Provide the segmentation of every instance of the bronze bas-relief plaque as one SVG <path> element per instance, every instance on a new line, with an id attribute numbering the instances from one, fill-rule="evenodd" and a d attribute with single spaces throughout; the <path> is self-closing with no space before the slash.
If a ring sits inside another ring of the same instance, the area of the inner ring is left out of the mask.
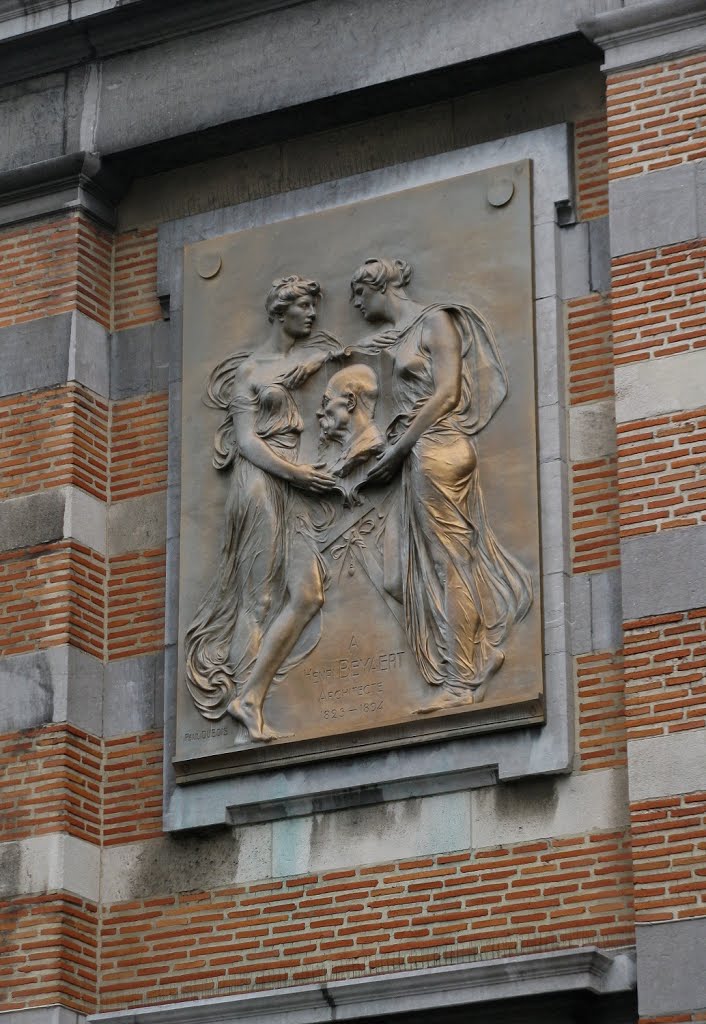
<path id="1" fill-rule="evenodd" d="M 183 781 L 225 772 L 277 767 L 290 762 L 542 721 L 543 694 L 532 289 L 530 164 L 524 162 L 201 242 L 185 249 L 177 775 Z"/>

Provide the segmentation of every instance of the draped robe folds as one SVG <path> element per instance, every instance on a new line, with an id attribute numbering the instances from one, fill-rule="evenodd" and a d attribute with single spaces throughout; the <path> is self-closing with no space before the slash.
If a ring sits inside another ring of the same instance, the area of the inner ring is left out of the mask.
<path id="1" fill-rule="evenodd" d="M 229 410 L 216 435 L 213 463 L 217 469 L 233 468 L 225 509 L 225 525 L 223 549 L 216 576 L 200 604 L 185 637 L 187 687 L 200 713 L 209 720 L 220 719 L 248 680 L 264 636 L 288 599 L 288 570 L 290 549 L 295 535 L 298 544 L 307 545 L 325 586 L 327 570 L 316 544 L 316 529 L 303 500 L 284 480 L 257 467 L 241 454 L 235 436 L 232 416 L 239 403 L 249 403 L 255 408 L 255 432 L 281 459 L 296 462 L 303 424 L 299 410 L 288 388 L 276 379 L 270 384 L 259 387 L 252 397 L 233 396 L 236 376 L 244 360 L 250 357 L 247 353 L 229 357 L 215 368 L 208 383 L 209 404 Z M 274 677 L 279 680 L 315 648 L 321 636 L 322 615 L 319 611 L 307 625 Z M 260 572 L 253 571 L 258 561 Z"/>
<path id="2" fill-rule="evenodd" d="M 403 463 L 399 499 L 399 566 L 407 634 L 425 681 L 460 695 L 472 690 L 487 661 L 506 639 L 513 624 L 525 617 L 533 600 L 530 573 L 501 546 L 488 522 L 481 488 L 474 436 L 487 424 L 507 396 L 507 378 L 489 326 L 473 308 L 459 305 L 434 304 L 423 309 L 415 320 L 401 331 L 388 331 L 371 340 L 371 348 L 388 350 L 393 359 L 392 390 L 397 415 L 388 429 L 388 440 L 394 444 L 434 392 L 432 360 L 421 339 L 427 317 L 444 310 L 453 322 L 462 342 L 461 397 L 456 407 L 423 433 Z"/>

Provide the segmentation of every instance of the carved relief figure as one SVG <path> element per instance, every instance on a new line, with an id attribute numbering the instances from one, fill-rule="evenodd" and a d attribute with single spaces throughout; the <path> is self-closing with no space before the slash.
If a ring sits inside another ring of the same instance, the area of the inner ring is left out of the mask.
<path id="1" fill-rule="evenodd" d="M 420 304 L 406 293 L 413 269 L 402 259 L 371 258 L 356 270 L 351 281 L 351 300 L 366 320 L 380 327 L 356 347 L 362 351 L 387 351 L 392 358 L 392 397 L 397 414 L 387 430 L 388 447 L 367 475 L 365 484 L 385 484 L 400 476 L 397 511 L 389 514 L 384 538 L 385 588 L 403 604 L 406 630 L 424 679 L 440 693 L 424 710 L 431 711 L 481 700 L 487 683 L 504 661 L 503 644 L 512 625 L 524 617 L 533 601 L 529 572 L 501 546 L 487 520 L 479 476 L 477 450 L 473 438 L 488 423 L 507 395 L 507 378 L 490 328 L 473 307 L 444 303 Z"/>
<path id="2" fill-rule="evenodd" d="M 186 634 L 186 675 L 188 688 L 202 716 L 216 720 L 227 713 L 244 725 L 251 739 L 270 740 L 278 735 L 263 719 L 263 706 L 270 684 L 311 652 L 319 641 L 327 571 L 316 544 L 316 529 L 306 504 L 297 492 L 321 495 L 335 487 L 334 477 L 321 466 L 297 463 L 302 417 L 292 393 L 340 347 L 329 335 L 312 335 L 321 288 L 317 282 L 294 275 L 274 282 L 265 304 L 271 328 L 268 340 L 225 359 L 213 370 L 208 383 L 209 402 L 227 413 L 215 437 L 214 467 L 232 474 L 226 503 L 224 543 L 217 574 Z"/>
<path id="3" fill-rule="evenodd" d="M 321 447 L 323 451 L 333 443 L 340 448 L 331 465 L 331 472 L 338 477 L 345 477 L 372 457 L 381 454 L 386 446 L 384 437 L 373 419 L 379 392 L 378 378 L 374 370 L 363 364 L 355 364 L 346 367 L 333 375 L 323 395 L 320 408 L 316 414 L 319 422 Z"/>

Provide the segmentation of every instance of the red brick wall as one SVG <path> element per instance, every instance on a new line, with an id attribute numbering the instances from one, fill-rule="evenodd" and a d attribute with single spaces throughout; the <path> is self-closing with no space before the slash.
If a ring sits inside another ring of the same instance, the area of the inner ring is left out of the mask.
<path id="1" fill-rule="evenodd" d="M 473 955 L 530 952 L 558 945 L 590 943 L 609 948 L 633 942 L 629 845 L 620 833 L 606 832 L 409 861 L 317 874 L 207 892 L 193 892 L 119 904 L 106 908 L 103 919 L 101 1005 L 104 1010 L 154 1000 L 182 999 L 260 983 L 299 982 L 325 977 L 327 963 L 333 973 L 350 971 L 356 959 L 361 970 L 444 961 L 464 951 Z"/>
<path id="2" fill-rule="evenodd" d="M 631 822 L 634 871 L 636 923 L 653 923 L 706 916 L 706 791 L 636 802 L 631 805 Z"/>
<path id="3" fill-rule="evenodd" d="M 706 343 L 706 243 L 701 239 L 620 256 L 613 259 L 613 293 L 612 308 L 616 365 L 666 355 L 671 355 L 704 347 Z"/>
<path id="4" fill-rule="evenodd" d="M 97 986 L 97 957 L 98 907 L 69 893 L 33 894 L 0 903 L 0 934 L 3 938 L 2 955 L 0 962 L 0 1011 L 22 1010 L 59 1003 L 78 1012 L 90 1012 L 94 1009 Z"/>
<path id="5" fill-rule="evenodd" d="M 112 252 L 112 237 L 82 214 L 70 214 L 44 221 L 24 224 L 0 231 L 0 327 L 11 325 L 68 311 L 77 308 L 106 327 L 110 327 L 110 311 Z"/>
<path id="6" fill-rule="evenodd" d="M 157 228 L 150 227 L 126 232 L 117 236 L 115 242 L 114 269 L 114 330 L 121 330 L 161 319 L 161 308 L 156 295 L 157 273 Z"/>
<path id="7" fill-rule="evenodd" d="M 620 527 L 622 537 L 706 523 L 706 408 L 627 423 L 618 427 L 620 514 Z"/>
<path id="8" fill-rule="evenodd" d="M 161 392 L 133 399 L 118 401 L 113 404 L 111 435 L 111 500 L 116 501 L 166 490 L 167 478 L 168 394 Z"/>
<path id="9" fill-rule="evenodd" d="M 607 86 L 609 160 L 609 171 L 612 178 L 624 177 L 677 165 L 706 157 L 706 127 L 703 122 L 704 104 L 703 99 L 706 80 L 706 55 L 692 55 L 682 59 L 653 65 L 609 76 Z"/>
<path id="10" fill-rule="evenodd" d="M 99 658 L 103 657 L 104 643 L 105 560 L 103 556 L 74 541 L 62 541 L 0 554 L 0 656 L 5 657 L 30 651 L 69 643 Z"/>
<path id="11" fill-rule="evenodd" d="M 628 734 L 631 739 L 706 727 L 706 609 L 697 609 L 624 622 L 626 713 Z"/>
<path id="12" fill-rule="evenodd" d="M 0 737 L 0 843 L 48 833 L 63 832 L 92 843 L 99 843 L 101 828 L 102 755 L 101 741 L 69 724 L 53 725 Z"/>
<path id="13" fill-rule="evenodd" d="M 81 385 L 72 383 L 65 386 L 0 398 L 0 500 L 63 485 L 72 484 L 102 500 L 106 498 L 108 466 L 108 403 Z"/>
<path id="14" fill-rule="evenodd" d="M 104 845 L 123 844 L 162 835 L 162 786 L 163 744 L 161 731 L 153 731 L 139 735 L 120 737 L 105 742 L 104 781 L 104 813 L 103 836 Z"/>
<path id="15" fill-rule="evenodd" d="M 575 125 L 574 136 L 576 179 L 576 187 L 579 219 L 583 221 L 608 215 L 608 176 L 607 172 L 608 160 L 607 129 L 606 117 L 602 116 L 578 121 Z"/>
<path id="16" fill-rule="evenodd" d="M 578 657 L 576 663 L 579 725 L 578 734 L 579 769 L 583 771 L 610 768 L 625 768 L 627 761 L 626 752 L 625 697 L 624 683 L 623 654 L 619 651 L 590 653 Z"/>

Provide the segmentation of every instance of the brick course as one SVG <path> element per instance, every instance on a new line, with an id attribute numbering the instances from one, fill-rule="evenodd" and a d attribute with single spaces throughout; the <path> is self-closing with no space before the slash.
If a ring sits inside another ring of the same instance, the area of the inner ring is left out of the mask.
<path id="1" fill-rule="evenodd" d="M 618 512 L 617 461 L 613 455 L 604 458 L 588 461 L 574 462 L 571 467 L 572 529 L 573 573 L 597 571 L 620 565 Z"/>
<path id="2" fill-rule="evenodd" d="M 109 329 L 110 323 L 112 256 L 112 237 L 82 214 L 75 213 L 37 223 L 23 224 L 0 232 L 0 328 L 77 309 Z"/>
<path id="3" fill-rule="evenodd" d="M 63 485 L 73 484 L 102 501 L 107 497 L 109 404 L 82 385 L 71 383 L 63 386 L 0 399 L 0 500 Z"/>
<path id="4" fill-rule="evenodd" d="M 70 725 L 60 723 L 0 737 L 0 843 L 60 831 L 95 844 L 100 841 L 102 776 L 101 771 L 102 748 L 100 740 Z"/>
<path id="5" fill-rule="evenodd" d="M 574 141 L 576 176 L 576 185 L 579 219 L 583 221 L 608 215 L 608 149 L 607 124 L 605 115 L 583 120 L 576 123 L 574 133 Z"/>
<path id="6" fill-rule="evenodd" d="M 116 501 L 166 490 L 167 476 L 168 394 L 161 392 L 134 399 L 116 401 L 113 405 L 111 431 L 111 500 Z"/>
<path id="7" fill-rule="evenodd" d="M 614 258 L 612 262 L 612 310 L 614 329 L 615 364 L 619 365 L 704 348 L 706 340 L 706 243 L 701 239 L 643 251 Z"/>
<path id="8" fill-rule="evenodd" d="M 105 741 L 103 831 L 104 845 L 123 844 L 162 835 L 162 786 L 163 740 L 161 732 L 155 731 L 133 736 L 127 736 Z"/>
<path id="9" fill-rule="evenodd" d="M 635 923 L 652 923 L 696 917 L 706 917 L 706 791 L 638 802 L 631 805 L 631 822 L 635 891 Z"/>
<path id="10" fill-rule="evenodd" d="M 101 659 L 104 651 L 105 563 L 103 556 L 71 539 L 0 554 L 0 656 L 4 657 L 69 643 Z"/>
<path id="11" fill-rule="evenodd" d="M 620 530 L 623 537 L 706 523 L 706 408 L 621 424 L 617 427 L 619 459 L 618 481 L 620 494 Z"/>
<path id="12" fill-rule="evenodd" d="M 706 727 L 706 609 L 697 609 L 624 622 L 625 678 L 625 700 L 628 735 L 631 739 Z"/>
<path id="13" fill-rule="evenodd" d="M 155 227 L 137 229 L 117 235 L 115 241 L 114 266 L 114 330 L 121 330 L 162 319 L 161 308 L 156 295 L 157 273 L 157 231 Z"/>
<path id="14" fill-rule="evenodd" d="M 163 650 L 164 643 L 166 560 L 166 552 L 164 548 L 118 555 L 111 559 L 108 580 L 108 617 L 106 641 L 108 658 L 119 658 Z"/>
<path id="15" fill-rule="evenodd" d="M 569 400 L 572 405 L 614 397 L 611 297 L 595 292 L 585 296 L 569 300 L 566 304 L 566 330 L 568 341 L 569 369 Z"/>
<path id="16" fill-rule="evenodd" d="M 625 705 L 623 674 L 623 651 L 614 652 L 606 651 L 581 655 L 576 660 L 576 670 L 578 701 L 578 743 L 579 769 L 583 771 L 625 767 L 627 762 L 626 749 Z"/>
<path id="17" fill-rule="evenodd" d="M 609 76 L 607 86 L 609 173 L 612 180 L 678 165 L 706 157 L 706 127 L 704 123 L 704 90 L 706 86 L 706 55 L 691 55 L 682 59 L 652 65 Z"/>
<path id="18" fill-rule="evenodd" d="M 0 903 L 0 934 L 4 937 L 0 954 L 0 1011 L 22 1010 L 59 1003 L 78 1012 L 91 1012 L 96 1006 L 98 938 L 98 907 L 69 893 L 32 894 Z"/>

